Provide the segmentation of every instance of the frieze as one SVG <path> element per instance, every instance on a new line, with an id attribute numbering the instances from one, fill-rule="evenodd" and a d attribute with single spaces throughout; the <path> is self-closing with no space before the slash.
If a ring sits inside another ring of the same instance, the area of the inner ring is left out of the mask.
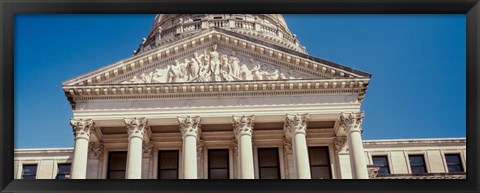
<path id="1" fill-rule="evenodd" d="M 121 82 L 121 84 L 134 84 L 157 83 L 197 82 L 227 82 L 234 81 L 257 80 L 281 80 L 302 79 L 294 76 L 292 69 L 287 70 L 271 65 L 261 64 L 258 62 L 255 64 L 249 64 L 255 62 L 253 58 L 248 60 L 248 62 L 236 56 L 236 52 L 233 52 L 229 55 L 221 53 L 217 51 L 217 45 L 215 44 L 210 51 L 205 49 L 203 53 L 195 52 L 192 57 L 181 60 L 174 60 L 173 64 L 166 65 L 149 72 L 145 72 L 134 76 L 129 80 Z"/>

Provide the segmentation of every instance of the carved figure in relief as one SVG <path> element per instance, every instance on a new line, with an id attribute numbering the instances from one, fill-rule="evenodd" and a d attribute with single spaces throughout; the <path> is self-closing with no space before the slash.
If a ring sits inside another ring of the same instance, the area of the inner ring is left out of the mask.
<path id="1" fill-rule="evenodd" d="M 216 44 L 213 46 L 213 50 L 214 51 L 210 52 L 210 64 L 211 70 L 215 77 L 215 80 L 218 81 L 219 81 L 219 75 L 218 77 L 219 72 L 220 62 L 220 56 L 218 52 L 215 50 L 217 49 L 217 45 Z"/>
<path id="2" fill-rule="evenodd" d="M 186 62 L 188 62 L 189 76 L 189 78 L 187 79 L 191 80 L 197 77 L 199 72 L 199 67 L 200 67 L 198 62 L 197 62 L 195 58 L 191 58 L 193 59 L 190 61 L 187 60 L 189 59 L 185 59 Z"/>
<path id="3" fill-rule="evenodd" d="M 238 58 L 234 57 L 235 52 L 234 54 L 233 52 L 232 56 L 229 57 L 229 63 L 231 67 L 231 74 L 232 74 L 237 77 L 240 75 L 240 67 L 239 62 L 240 62 Z"/>
<path id="4" fill-rule="evenodd" d="M 230 56 L 217 52 L 217 45 L 213 45 L 213 50 L 209 52 L 206 50 L 200 55 L 196 51 L 192 57 L 183 59 L 184 62 L 180 62 L 176 59 L 173 64 L 164 66 L 148 73 L 143 73 L 135 75 L 130 80 L 121 82 L 123 84 L 157 83 L 184 82 L 196 82 L 219 81 L 231 81 L 254 80 L 275 80 L 296 79 L 291 69 L 288 73 L 284 73 L 276 66 L 262 65 L 259 63 L 255 64 L 251 69 L 246 65 L 253 65 L 251 64 L 242 62 L 239 58 L 235 56 L 235 51 Z M 252 62 L 253 58 L 248 60 Z"/>

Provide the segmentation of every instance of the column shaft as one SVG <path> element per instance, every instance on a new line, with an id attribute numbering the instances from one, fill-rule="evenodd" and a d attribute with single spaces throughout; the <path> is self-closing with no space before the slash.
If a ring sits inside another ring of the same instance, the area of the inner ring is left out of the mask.
<path id="1" fill-rule="evenodd" d="M 183 150 L 184 170 L 184 179 L 197 179 L 197 150 L 196 146 L 197 142 L 196 136 L 188 135 L 184 137 L 183 142 Z"/>
<path id="2" fill-rule="evenodd" d="M 308 114 L 303 114 L 289 115 L 287 114 L 285 122 L 285 126 L 284 130 L 286 138 L 291 138 L 292 141 L 293 159 L 294 166 L 297 174 L 298 179 L 311 179 L 310 165 L 309 161 L 308 148 L 306 141 L 306 134 L 307 126 Z"/>
<path id="3" fill-rule="evenodd" d="M 239 148 L 240 154 L 239 152 L 240 160 L 241 178 L 244 179 L 254 179 L 254 170 L 252 144 L 252 137 L 249 135 L 245 134 L 240 136 L 239 144 Z"/>
<path id="4" fill-rule="evenodd" d="M 183 179 L 198 179 L 197 168 L 197 137 L 201 134 L 200 125 L 200 116 L 189 117 L 191 116 L 187 116 L 185 117 L 177 117 L 180 126 L 180 130 L 182 134 L 183 144 L 183 165 L 182 163 L 183 171 Z"/>
<path id="5" fill-rule="evenodd" d="M 364 151 L 362 141 L 361 135 L 361 131 L 357 129 L 352 129 L 348 134 L 348 139 L 350 151 L 349 150 L 352 163 L 352 170 L 354 170 L 354 178 L 359 179 L 368 179 L 368 172 L 367 165 L 365 159 Z"/>
<path id="6" fill-rule="evenodd" d="M 141 179 L 142 175 L 142 163 L 143 143 L 143 139 L 145 131 L 147 126 L 147 122 L 146 118 L 138 118 L 134 117 L 134 118 L 124 120 L 127 128 L 129 144 L 128 143 L 127 164 L 126 175 L 126 179 Z"/>
<path id="7" fill-rule="evenodd" d="M 74 154 L 71 172 L 71 179 L 85 179 L 86 177 L 87 167 L 88 153 L 90 136 L 90 132 L 94 124 L 93 120 L 89 119 L 74 119 L 70 120 L 70 126 L 72 126 L 75 138 Z"/>
<path id="8" fill-rule="evenodd" d="M 128 146 L 127 161 L 127 167 L 126 178 L 129 179 L 141 179 L 142 165 L 142 147 L 143 139 L 139 137 L 130 137 Z"/>
<path id="9" fill-rule="evenodd" d="M 88 148 L 89 140 L 86 138 L 80 137 L 75 139 L 74 153 L 72 165 L 71 179 L 86 179 L 87 162 L 88 156 Z"/>
<path id="10" fill-rule="evenodd" d="M 294 142 L 293 148 L 295 159 L 294 163 L 296 163 L 296 169 L 298 176 L 299 179 L 311 179 L 310 164 L 309 162 L 308 149 L 306 141 L 306 137 L 304 133 L 299 132 L 294 134 L 293 139 L 293 144 Z"/>

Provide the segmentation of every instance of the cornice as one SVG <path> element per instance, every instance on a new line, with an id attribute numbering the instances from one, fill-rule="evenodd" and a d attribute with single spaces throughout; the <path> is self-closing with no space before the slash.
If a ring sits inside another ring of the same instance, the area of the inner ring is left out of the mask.
<path id="1" fill-rule="evenodd" d="M 322 80 L 294 80 L 256 81 L 222 82 L 203 82 L 181 83 L 157 84 L 108 84 L 69 86 L 64 86 L 64 91 L 73 108 L 75 108 L 76 101 L 83 100 L 101 100 L 132 99 L 177 98 L 207 98 L 230 97 L 255 97 L 295 95 L 318 95 L 341 94 L 358 94 L 357 101 L 362 102 L 370 79 L 324 79 Z"/>

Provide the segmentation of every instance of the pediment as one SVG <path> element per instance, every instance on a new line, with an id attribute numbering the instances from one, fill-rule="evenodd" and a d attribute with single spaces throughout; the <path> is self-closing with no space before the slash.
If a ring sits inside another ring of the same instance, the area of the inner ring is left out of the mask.
<path id="1" fill-rule="evenodd" d="M 225 47 L 214 45 L 201 50 L 196 51 L 192 54 L 188 54 L 170 61 L 161 64 L 153 68 L 148 68 L 143 71 L 139 71 L 130 76 L 111 83 L 118 84 L 134 84 L 157 83 L 175 83 L 198 82 L 220 82 L 243 81 L 274 80 L 312 79 L 317 77 L 308 74 L 296 72 L 290 68 L 246 55 L 242 53 L 238 53 Z"/>
<path id="2" fill-rule="evenodd" d="M 179 37 L 179 39 L 167 45 L 160 46 L 105 67 L 70 80 L 63 82 L 63 86 L 103 85 L 150 84 L 199 82 L 222 82 L 272 80 L 334 79 L 345 78 L 370 78 L 369 74 L 344 66 L 286 49 L 280 48 L 240 34 L 222 32 L 214 29 L 195 36 Z"/>

